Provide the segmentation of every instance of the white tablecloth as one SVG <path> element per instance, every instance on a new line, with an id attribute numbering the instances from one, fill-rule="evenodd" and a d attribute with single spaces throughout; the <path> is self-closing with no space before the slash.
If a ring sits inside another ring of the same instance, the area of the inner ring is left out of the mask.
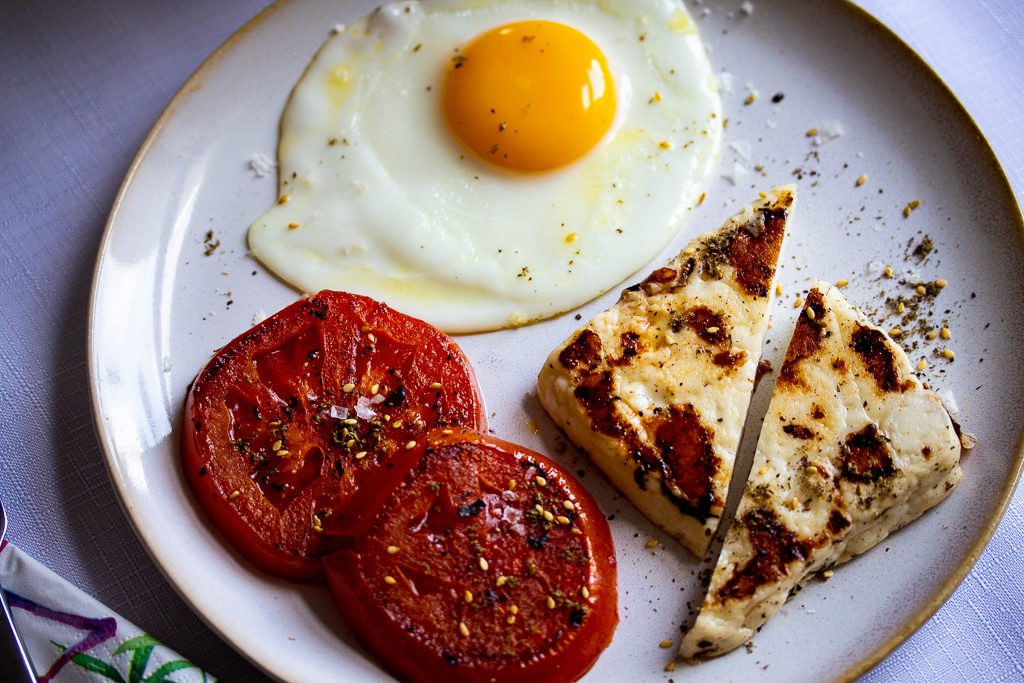
<path id="1" fill-rule="evenodd" d="M 0 494 L 13 514 L 9 536 L 37 559 L 212 673 L 227 680 L 262 680 L 261 675 L 202 625 L 170 588 L 135 537 L 117 503 L 93 432 L 85 357 L 87 306 L 94 257 L 115 191 L 144 136 L 176 89 L 211 51 L 265 4 L 263 0 L 195 0 L 179 3 L 156 0 L 10 0 L 0 3 L 0 338 L 0 390 L 6 401 L 0 420 Z M 1020 197 L 1024 196 L 1024 2 L 1017 0 L 861 0 L 861 4 L 895 30 L 931 64 L 967 106 L 994 147 Z M 1024 491 L 1019 491 L 996 535 L 965 582 L 930 622 L 866 677 L 868 681 L 1024 680 Z"/>

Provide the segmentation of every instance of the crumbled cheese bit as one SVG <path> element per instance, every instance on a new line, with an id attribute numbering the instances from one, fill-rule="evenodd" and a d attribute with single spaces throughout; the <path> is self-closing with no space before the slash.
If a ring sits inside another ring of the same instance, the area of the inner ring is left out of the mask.
<path id="1" fill-rule="evenodd" d="M 859 187 L 863 185 L 867 182 L 868 178 L 867 174 L 862 174 L 855 180 L 855 185 Z"/>
<path id="2" fill-rule="evenodd" d="M 262 178 L 272 173 L 277 166 L 273 159 L 262 153 L 256 153 L 248 162 L 248 168 L 253 174 L 255 178 Z"/>
<path id="3" fill-rule="evenodd" d="M 730 171 L 722 174 L 722 177 L 728 181 L 733 185 L 738 185 L 749 175 L 749 171 L 743 166 L 737 162 Z"/>
<path id="4" fill-rule="evenodd" d="M 817 131 L 813 141 L 814 146 L 821 146 L 832 140 L 840 137 L 845 133 L 842 124 L 836 120 L 826 120 L 823 124 L 820 130 Z"/>
<path id="5" fill-rule="evenodd" d="M 962 432 L 960 439 L 961 439 L 961 443 L 964 449 L 970 450 L 976 447 L 978 442 L 977 437 L 973 433 L 967 432 Z"/>
<path id="6" fill-rule="evenodd" d="M 655 538 L 650 538 L 645 544 L 645 549 L 654 549 L 660 545 L 660 541 Z"/>
<path id="7" fill-rule="evenodd" d="M 754 6 L 750 0 L 744 0 L 740 6 L 740 10 L 744 15 L 748 15 L 752 14 L 754 10 Z"/>

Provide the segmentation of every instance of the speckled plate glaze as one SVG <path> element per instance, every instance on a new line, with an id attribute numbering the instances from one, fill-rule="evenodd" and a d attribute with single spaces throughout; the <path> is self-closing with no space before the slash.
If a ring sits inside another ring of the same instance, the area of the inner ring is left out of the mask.
<path id="1" fill-rule="evenodd" d="M 651 267 L 664 261 L 697 232 L 711 228 L 767 186 L 796 180 L 800 195 L 780 275 L 783 288 L 766 354 L 778 365 L 796 313 L 793 303 L 813 278 L 850 280 L 847 296 L 886 325 L 901 324 L 885 307 L 884 297 L 913 292 L 898 281 L 947 279 L 949 284 L 919 313 L 932 324 L 948 322 L 953 339 L 930 341 L 916 332 L 906 340 L 914 360 L 927 358 L 926 381 L 955 396 L 965 428 L 979 435 L 980 445 L 964 459 L 964 481 L 947 501 L 870 552 L 801 592 L 755 637 L 753 648 L 665 674 L 673 650 L 658 649 L 659 640 L 677 640 L 690 603 L 699 600 L 696 574 L 705 566 L 656 531 L 570 448 L 559 455 L 561 438 L 535 400 L 534 379 L 544 356 L 579 324 L 572 313 L 527 328 L 458 338 L 475 366 L 497 434 L 554 456 L 577 472 L 611 518 L 620 565 L 621 622 L 614 640 L 586 680 L 613 681 L 643 679 L 820 681 L 852 678 L 877 662 L 933 613 L 970 569 L 1003 512 L 1020 471 L 1024 417 L 1024 359 L 1011 341 L 1024 335 L 1024 228 L 1011 191 L 991 150 L 957 100 L 919 58 L 873 18 L 841 0 L 757 0 L 749 17 L 732 1 L 691 7 L 717 70 L 731 73 L 732 91 L 724 94 L 728 123 L 721 167 L 705 202 Z M 147 138 L 115 202 L 99 257 L 92 300 L 89 359 L 97 425 L 117 492 L 142 540 L 184 598 L 214 629 L 266 671 L 286 681 L 388 679 L 354 642 L 323 588 L 296 585 L 256 573 L 223 543 L 194 506 L 177 467 L 178 428 L 186 387 L 213 350 L 297 296 L 246 255 L 245 228 L 275 197 L 275 177 L 255 177 L 246 164 L 257 153 L 274 157 L 278 118 L 292 85 L 332 26 L 372 10 L 374 1 L 279 3 L 256 17 L 215 53 L 184 86 Z M 616 300 L 614 291 L 576 311 L 587 319 Z M 753 421 L 765 411 L 773 375 L 754 396 Z M 935 249 L 920 261 L 910 251 L 927 234 Z M 748 468 L 753 439 L 747 438 L 736 471 Z M 221 244 L 206 257 L 208 230 Z M 957 353 L 954 362 L 934 354 L 947 346 Z M 905 218 L 903 209 L 915 199 L 921 204 Z M 645 548 L 652 537 L 665 545 Z"/>

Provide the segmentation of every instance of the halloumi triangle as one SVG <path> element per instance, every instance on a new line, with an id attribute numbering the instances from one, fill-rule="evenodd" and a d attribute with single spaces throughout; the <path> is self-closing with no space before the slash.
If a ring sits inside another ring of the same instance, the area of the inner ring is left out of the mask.
<path id="1" fill-rule="evenodd" d="M 687 658 L 724 654 L 748 640 L 782 605 L 793 590 L 820 572 L 864 552 L 945 498 L 961 478 L 961 444 L 952 421 L 938 397 L 922 385 L 903 350 L 880 329 L 868 322 L 835 288 L 820 282 L 810 293 L 798 321 L 765 418 L 749 476 L 734 521 L 728 531 L 698 617 L 681 644 L 680 655 Z"/>
<path id="2" fill-rule="evenodd" d="M 649 519 L 699 556 L 705 552 L 722 513 L 768 323 L 776 267 L 794 200 L 795 187 L 786 185 L 770 191 L 714 231 L 695 238 L 670 264 L 654 271 L 645 281 L 625 290 L 617 303 L 575 332 L 549 356 L 538 378 L 539 401 L 562 430 Z"/>

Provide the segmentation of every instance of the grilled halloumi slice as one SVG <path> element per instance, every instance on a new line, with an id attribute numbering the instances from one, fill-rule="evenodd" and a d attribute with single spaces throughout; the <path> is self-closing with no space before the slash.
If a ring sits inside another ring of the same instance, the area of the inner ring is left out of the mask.
<path id="1" fill-rule="evenodd" d="M 961 479 L 961 444 L 950 417 L 938 397 L 919 382 L 904 351 L 884 332 L 871 324 L 834 288 L 821 282 L 810 293 L 798 321 L 765 418 L 750 473 L 733 523 L 728 531 L 698 618 L 681 643 L 680 654 L 687 658 L 724 654 L 748 640 L 781 606 L 794 589 L 822 571 L 864 552 L 942 500 Z"/>
<path id="2" fill-rule="evenodd" d="M 776 188 L 726 222 L 720 229 L 696 238 L 665 267 L 655 270 L 646 280 L 625 290 L 617 303 L 576 332 L 549 356 L 538 378 L 539 400 L 545 409 L 570 438 L 647 517 L 697 555 L 703 555 L 719 523 L 754 382 L 763 339 L 768 326 L 775 271 L 794 199 L 794 186 Z"/>

